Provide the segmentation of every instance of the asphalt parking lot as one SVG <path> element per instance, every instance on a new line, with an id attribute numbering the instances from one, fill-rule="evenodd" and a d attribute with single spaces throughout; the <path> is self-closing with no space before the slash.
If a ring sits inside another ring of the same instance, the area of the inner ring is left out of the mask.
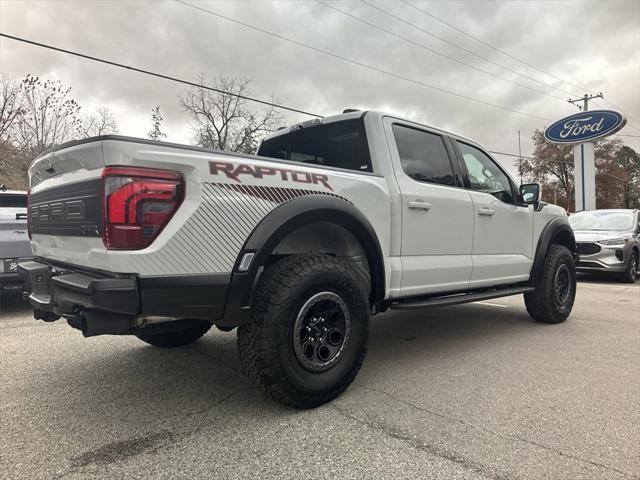
<path id="1" fill-rule="evenodd" d="M 163 350 L 145 345 L 134 337 L 101 337 L 86 339 L 62 322 L 47 324 L 32 320 L 30 309 L 19 303 L 4 304 L 1 315 L 0 477 L 9 479 L 160 478 L 508 478 L 626 479 L 640 477 L 640 283 L 629 285 L 599 279 L 580 282 L 573 316 L 562 325 L 539 325 L 529 320 L 520 296 L 420 313 L 392 312 L 373 318 L 368 358 L 355 383 L 340 399 L 312 411 L 290 410 L 272 402 L 240 375 L 234 334 L 212 331 L 197 343 L 181 349 Z"/>

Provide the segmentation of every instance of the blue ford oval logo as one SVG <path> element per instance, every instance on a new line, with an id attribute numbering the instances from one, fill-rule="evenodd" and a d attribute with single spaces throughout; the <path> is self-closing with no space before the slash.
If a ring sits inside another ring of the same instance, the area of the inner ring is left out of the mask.
<path id="1" fill-rule="evenodd" d="M 580 113 L 566 117 L 556 122 L 547 128 L 544 133 L 545 139 L 552 143 L 580 143 L 598 139 L 612 134 L 623 128 L 626 123 L 626 118 L 622 113 L 610 110 L 594 110 Z"/>

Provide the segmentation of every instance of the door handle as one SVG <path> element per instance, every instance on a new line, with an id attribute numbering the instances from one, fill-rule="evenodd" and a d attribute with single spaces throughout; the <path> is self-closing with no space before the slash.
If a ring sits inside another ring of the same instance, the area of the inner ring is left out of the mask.
<path id="1" fill-rule="evenodd" d="M 426 210 L 426 211 L 430 210 L 432 206 L 431 204 L 421 200 L 416 200 L 412 201 L 408 201 L 408 208 L 413 209 L 419 209 Z"/>
<path id="2" fill-rule="evenodd" d="M 489 216 L 493 216 L 495 212 L 495 210 L 487 207 L 480 207 L 478 210 L 478 214 L 480 215 Z"/>

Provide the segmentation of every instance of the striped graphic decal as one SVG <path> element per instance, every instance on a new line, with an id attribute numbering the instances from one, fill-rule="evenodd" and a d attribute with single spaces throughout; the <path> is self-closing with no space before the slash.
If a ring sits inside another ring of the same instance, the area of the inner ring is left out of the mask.
<path id="1" fill-rule="evenodd" d="M 133 270 L 149 275 L 176 274 L 221 273 L 231 272 L 240 251 L 249 235 L 263 218 L 279 205 L 299 197 L 311 195 L 329 196 L 348 201 L 333 193 L 315 190 L 291 188 L 228 184 L 224 183 L 202 183 L 202 201 L 198 208 L 181 228 L 158 250 L 149 254 L 130 256 Z"/>
<path id="2" fill-rule="evenodd" d="M 334 197 L 350 202 L 344 198 L 336 194 L 323 191 L 292 188 L 276 187 L 256 186 L 229 184 L 218 184 L 220 187 L 235 191 L 246 195 L 262 199 L 279 205 L 295 198 L 308 195 L 321 195 Z"/>

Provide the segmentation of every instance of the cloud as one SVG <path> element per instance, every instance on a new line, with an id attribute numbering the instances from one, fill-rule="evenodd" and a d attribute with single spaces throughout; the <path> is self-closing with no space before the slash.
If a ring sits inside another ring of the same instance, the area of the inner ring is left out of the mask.
<path id="1" fill-rule="evenodd" d="M 210 77 L 223 75 L 252 77 L 252 95 L 322 114 L 333 114 L 349 107 L 386 110 L 466 136 L 496 151 L 517 152 L 517 132 L 521 130 L 525 155 L 532 152 L 532 131 L 551 123 L 473 102 L 382 74 L 244 27 L 175 2 L 127 1 L 110 2 L 2 1 L 0 29 L 7 33 L 194 81 L 202 73 Z M 369 0 L 373 5 L 504 66 L 578 96 L 587 93 L 573 85 L 585 86 L 589 93 L 601 92 L 635 121 L 621 133 L 640 135 L 640 3 L 623 1 L 593 2 L 414 2 L 418 6 L 497 47 L 571 83 L 541 73 L 472 40 L 401 2 Z M 198 2 L 199 6 L 255 26 L 412 79 L 554 121 L 577 110 L 564 101 L 565 94 L 510 73 L 421 32 L 361 2 L 339 1 L 332 5 L 386 29 L 500 76 L 559 97 L 553 99 L 498 79 L 419 48 L 312 1 Z M 145 136 L 150 127 L 150 109 L 159 104 L 163 112 L 169 141 L 189 142 L 188 120 L 180 111 L 178 97 L 185 86 L 21 44 L 4 38 L 0 40 L 1 71 L 21 78 L 27 73 L 57 79 L 73 87 L 73 97 L 88 110 L 103 104 L 112 107 L 122 134 Z M 640 139 L 625 137 L 625 142 L 639 150 Z M 287 113 L 284 118 L 291 122 L 302 120 L 303 116 Z M 593 101 L 593 107 L 609 108 L 608 103 Z M 500 158 L 512 170 L 512 160 Z"/>

